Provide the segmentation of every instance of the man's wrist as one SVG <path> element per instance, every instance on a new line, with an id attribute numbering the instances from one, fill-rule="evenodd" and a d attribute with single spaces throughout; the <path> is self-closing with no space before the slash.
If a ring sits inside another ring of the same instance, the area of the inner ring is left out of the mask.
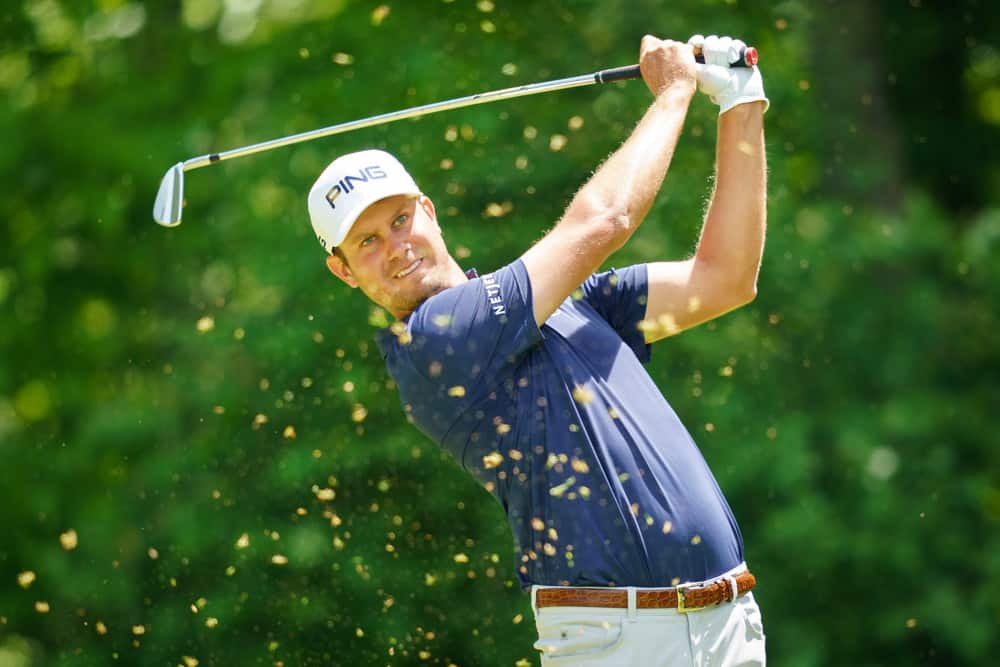
<path id="1" fill-rule="evenodd" d="M 678 102 L 689 103 L 697 91 L 697 84 L 695 80 L 688 82 L 675 82 L 658 92 L 656 96 L 656 101 L 670 104 Z"/>
<path id="2" fill-rule="evenodd" d="M 756 116 L 763 116 L 768 106 L 768 100 L 765 98 L 743 101 L 739 101 L 725 110 L 720 112 L 720 117 L 741 116 L 741 117 Z"/>

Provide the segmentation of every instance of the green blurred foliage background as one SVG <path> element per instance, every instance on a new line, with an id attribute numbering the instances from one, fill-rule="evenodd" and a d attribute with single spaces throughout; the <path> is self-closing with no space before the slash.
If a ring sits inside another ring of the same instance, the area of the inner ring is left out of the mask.
<path id="1" fill-rule="evenodd" d="M 994 430 L 1000 392 L 996 336 L 1000 290 L 1000 55 L 998 6 L 981 1 L 743 0 L 410 1 L 292 0 L 17 0 L 0 9 L 0 174 L 0 526 L 0 665 L 537 665 L 529 600 L 514 584 L 512 544 L 499 506 L 448 458 L 407 424 L 371 337 L 386 316 L 330 277 L 308 224 L 304 196 L 317 173 L 338 153 L 376 145 L 397 152 L 436 202 L 452 253 L 485 272 L 512 260 L 551 225 L 580 184 L 627 135 L 651 98 L 639 81 L 513 100 L 324 139 L 188 173 L 184 225 L 167 231 L 149 216 L 160 178 L 171 164 L 188 157 L 441 99 L 635 62 L 644 32 L 684 39 L 696 32 L 738 35 L 758 46 L 768 95 L 769 238 L 756 302 L 722 319 L 658 344 L 650 370 L 702 447 L 742 525 L 774 665 L 989 665 L 1000 655 L 1000 444 Z M 710 184 L 716 121 L 711 103 L 699 97 L 692 108 L 670 175 L 648 220 L 612 265 L 685 256 L 693 247 Z"/>

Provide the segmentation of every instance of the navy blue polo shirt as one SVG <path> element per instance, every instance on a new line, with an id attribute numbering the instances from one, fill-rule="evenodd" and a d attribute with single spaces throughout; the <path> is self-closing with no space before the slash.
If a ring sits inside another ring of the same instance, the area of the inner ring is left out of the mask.
<path id="1" fill-rule="evenodd" d="M 519 259 L 497 271 L 439 293 L 421 304 L 410 316 L 376 335 L 389 371 L 397 384 L 406 417 L 475 477 L 503 505 L 518 548 L 517 569 L 522 585 L 604 586 L 621 585 L 652 587 L 713 578 L 743 561 L 743 540 L 730 508 L 694 441 L 643 366 L 651 354 L 638 325 L 645 313 L 647 278 L 644 264 L 593 275 L 539 328 L 534 321 L 530 277 Z"/>

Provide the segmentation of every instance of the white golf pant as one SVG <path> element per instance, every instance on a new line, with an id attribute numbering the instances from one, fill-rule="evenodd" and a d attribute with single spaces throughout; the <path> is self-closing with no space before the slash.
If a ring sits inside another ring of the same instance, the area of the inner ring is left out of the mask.
<path id="1" fill-rule="evenodd" d="M 547 587 L 535 586 L 532 590 L 532 602 L 539 638 L 534 647 L 542 652 L 541 663 L 543 667 L 579 666 L 584 667 L 623 667 L 633 665 L 648 667 L 762 667 L 766 666 L 765 641 L 760 610 L 751 592 L 741 596 L 734 601 L 696 611 L 681 613 L 674 609 L 636 609 L 630 594 L 630 609 L 571 607 L 546 607 L 539 609 L 534 605 L 536 591 Z M 747 567 L 742 564 L 723 576 L 743 572 Z"/>

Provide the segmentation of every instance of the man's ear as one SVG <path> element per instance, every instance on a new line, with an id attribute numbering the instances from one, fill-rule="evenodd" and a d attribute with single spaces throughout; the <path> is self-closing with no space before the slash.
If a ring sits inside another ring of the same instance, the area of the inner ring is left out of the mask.
<path id="1" fill-rule="evenodd" d="M 420 195 L 418 202 L 419 204 L 430 218 L 437 223 L 435 207 L 431 199 L 425 195 Z"/>
<path id="2" fill-rule="evenodd" d="M 326 264 L 331 273 L 352 288 L 357 288 L 358 284 L 353 275 L 349 267 L 340 257 L 335 254 L 329 254 L 326 259 Z"/>

